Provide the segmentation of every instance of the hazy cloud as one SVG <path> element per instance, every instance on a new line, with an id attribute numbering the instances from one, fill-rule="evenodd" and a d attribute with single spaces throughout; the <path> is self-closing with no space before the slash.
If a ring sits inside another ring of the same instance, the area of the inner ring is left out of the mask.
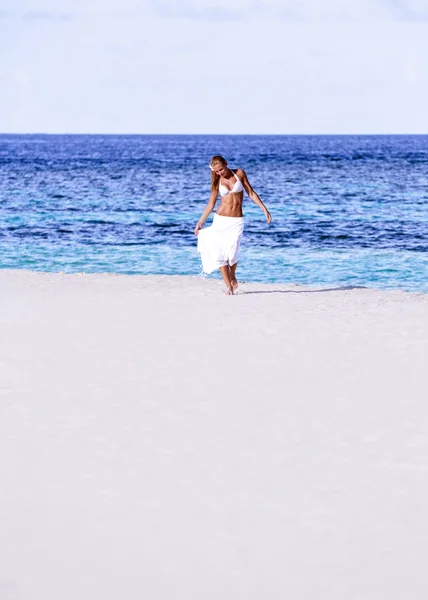
<path id="1" fill-rule="evenodd" d="M 327 22 L 384 21 L 402 20 L 411 21 L 422 21 L 428 19 L 428 7 L 427 0 L 318 0 L 185 0 L 178 3 L 174 0 L 147 0 L 139 6 L 144 6 L 150 10 L 152 14 L 162 17 L 192 18 L 210 20 L 242 19 L 256 17 L 277 17 L 290 22 Z"/>
<path id="2" fill-rule="evenodd" d="M 385 0 L 387 5 L 390 9 L 395 19 L 401 21 L 412 21 L 410 22 L 424 21 L 428 21 L 428 5 L 426 0 Z"/>
<path id="3" fill-rule="evenodd" d="M 16 14 L 20 7 L 26 19 L 38 20 L 45 19 L 69 20 L 73 16 L 95 16 L 99 18 L 107 18 L 115 15 L 124 17 L 135 18 L 152 15 L 163 18 L 177 18 L 210 22 L 223 21 L 232 21 L 262 18 L 277 18 L 287 22 L 356 22 L 425 21 L 428 17 L 428 0 L 179 0 L 62 0 L 61 5 L 62 10 L 58 12 L 58 0 L 26 0 L 24 9 L 23 0 L 3 0 L 3 12 L 12 11 Z"/>
<path id="4" fill-rule="evenodd" d="M 23 19 L 29 21 L 53 21 L 60 22 L 69 21 L 73 20 L 73 16 L 68 13 L 54 12 L 31 10 L 26 12 L 22 16 Z"/>
<path id="5" fill-rule="evenodd" d="M 150 0 L 149 5 L 153 14 L 160 16 L 173 16 L 185 18 L 195 18 L 215 19 L 216 15 L 220 15 L 224 18 L 242 19 L 255 17 L 270 18 L 280 18 L 290 22 L 351 21 L 358 20 L 387 20 L 391 18 L 392 13 L 382 0 L 364 0 L 343 2 L 343 0 L 284 0 L 201 0 L 196 1 L 184 0 L 177 4 L 174 0 L 162 1 Z"/>
<path id="6" fill-rule="evenodd" d="M 239 20 L 245 17 L 245 15 L 241 10 L 233 9 L 229 6 L 197 6 L 181 4 L 161 3 L 157 3 L 156 5 L 151 7 L 154 15 L 162 17 L 175 17 L 209 21 L 220 21 Z"/>

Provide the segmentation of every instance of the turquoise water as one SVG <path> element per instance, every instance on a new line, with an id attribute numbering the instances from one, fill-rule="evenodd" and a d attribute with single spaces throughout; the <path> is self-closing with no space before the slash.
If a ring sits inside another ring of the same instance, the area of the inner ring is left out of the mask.
<path id="1" fill-rule="evenodd" d="M 309 284 L 355 285 L 428 292 L 428 136 L 4 136 L 0 138 L 0 267 L 69 272 L 109 272 L 133 274 L 198 274 L 201 270 L 193 229 L 209 197 L 210 174 L 208 164 L 211 155 L 219 153 L 227 157 L 231 166 L 244 168 L 252 184 L 272 213 L 273 223 L 268 227 L 260 210 L 246 197 L 244 203 L 245 225 L 238 275 L 241 280 Z"/>

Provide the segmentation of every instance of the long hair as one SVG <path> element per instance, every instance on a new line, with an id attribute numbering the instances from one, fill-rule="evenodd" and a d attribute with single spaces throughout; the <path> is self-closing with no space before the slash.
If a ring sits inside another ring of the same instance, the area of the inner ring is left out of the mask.
<path id="1" fill-rule="evenodd" d="M 215 171 L 211 170 L 211 188 L 212 192 L 214 192 L 218 191 L 219 187 L 220 177 Z M 219 163 L 226 164 L 226 162 L 225 158 L 219 155 L 216 155 L 211 158 L 210 165 L 211 169 L 217 164 Z"/>

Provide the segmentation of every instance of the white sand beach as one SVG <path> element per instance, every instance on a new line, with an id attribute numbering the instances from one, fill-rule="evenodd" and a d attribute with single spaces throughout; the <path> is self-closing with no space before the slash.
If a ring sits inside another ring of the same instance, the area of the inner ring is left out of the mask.
<path id="1" fill-rule="evenodd" d="M 221 281 L 189 277 L 46 274 L 3 270 L 0 279 L 0 600 L 426 600 L 428 593 L 428 295 L 330 286 L 318 288 L 272 284 L 241 284 L 238 297 L 225 297 Z"/>

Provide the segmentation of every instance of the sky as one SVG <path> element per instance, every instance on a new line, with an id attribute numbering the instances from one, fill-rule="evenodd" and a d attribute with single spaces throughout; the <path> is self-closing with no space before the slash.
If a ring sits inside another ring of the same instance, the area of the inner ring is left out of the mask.
<path id="1" fill-rule="evenodd" d="M 428 0 L 26 0 L 0 0 L 0 133 L 235 134 L 428 134 Z"/>

